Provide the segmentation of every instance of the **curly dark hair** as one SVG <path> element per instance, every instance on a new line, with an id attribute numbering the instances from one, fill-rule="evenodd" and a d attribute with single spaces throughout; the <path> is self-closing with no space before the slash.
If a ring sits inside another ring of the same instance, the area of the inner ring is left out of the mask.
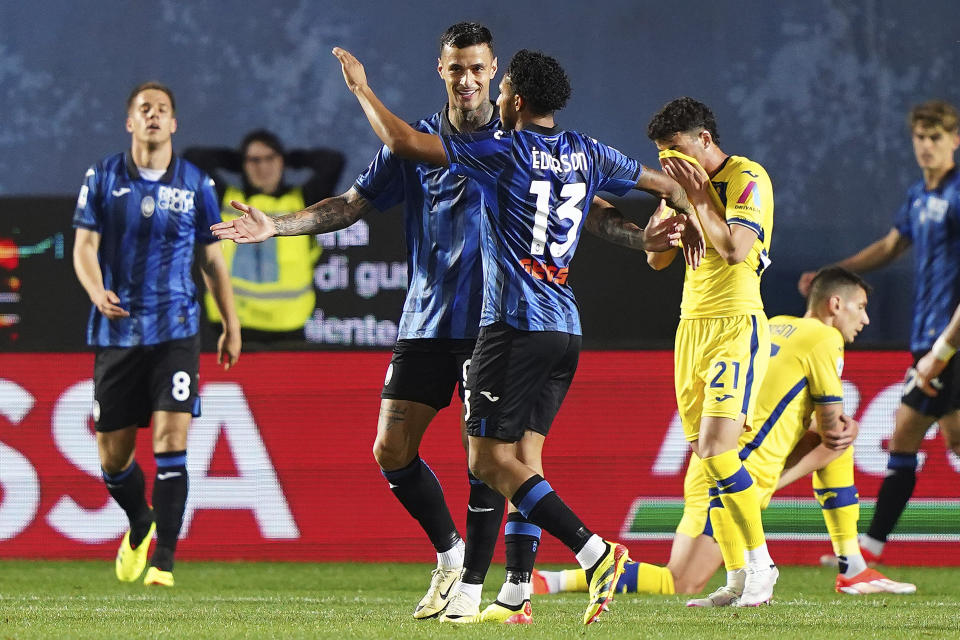
<path id="1" fill-rule="evenodd" d="M 649 139 L 655 141 L 668 139 L 680 132 L 689 132 L 704 129 L 710 132 L 714 142 L 719 142 L 715 117 L 711 109 L 704 104 L 690 97 L 682 97 L 671 101 L 653 116 L 648 126 L 647 134 Z"/>
<path id="2" fill-rule="evenodd" d="M 488 28 L 478 23 L 470 22 L 460 22 L 448 27 L 440 37 L 440 44 L 441 52 L 444 46 L 450 46 L 454 48 L 460 49 L 475 45 L 486 44 L 492 53 L 494 49 L 493 44 L 493 37 Z"/>
<path id="3" fill-rule="evenodd" d="M 545 115 L 562 109 L 570 98 L 571 88 L 567 74 L 557 60 L 540 52 L 522 49 L 513 56 L 505 72 L 509 77 L 515 93 L 523 97 L 531 112 L 536 115 Z"/>

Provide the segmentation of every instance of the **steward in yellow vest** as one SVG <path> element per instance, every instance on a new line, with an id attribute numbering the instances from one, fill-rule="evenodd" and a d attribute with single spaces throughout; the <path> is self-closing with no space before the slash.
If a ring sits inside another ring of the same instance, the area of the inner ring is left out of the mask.
<path id="1" fill-rule="evenodd" d="M 239 213 L 229 205 L 231 200 L 245 201 L 270 215 L 281 215 L 297 211 L 332 194 L 343 167 L 344 159 L 341 153 L 329 149 L 295 150 L 285 154 L 279 139 L 268 131 L 258 130 L 247 135 L 238 151 L 223 148 L 189 149 L 183 155 L 215 177 L 224 220 L 236 218 Z M 245 340 L 263 341 L 303 338 L 303 326 L 312 315 L 316 304 L 313 269 L 322 252 L 314 236 L 273 237 L 262 243 L 246 244 L 222 243 L 233 287 L 235 305 Z M 300 187 L 291 187 L 283 182 L 284 167 L 312 169 L 313 175 Z M 244 188 L 227 185 L 217 170 L 241 173 Z M 220 316 L 208 292 L 204 297 L 208 321 L 219 322 Z"/>

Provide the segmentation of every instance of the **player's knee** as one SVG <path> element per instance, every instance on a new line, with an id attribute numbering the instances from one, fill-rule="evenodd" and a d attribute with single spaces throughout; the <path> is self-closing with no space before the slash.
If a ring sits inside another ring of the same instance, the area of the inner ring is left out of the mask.
<path id="1" fill-rule="evenodd" d="M 382 470 L 390 471 L 400 469 L 408 465 L 416 455 L 416 451 L 408 451 L 406 447 L 398 444 L 378 437 L 375 441 L 373 448 L 373 454 L 376 461 Z"/>

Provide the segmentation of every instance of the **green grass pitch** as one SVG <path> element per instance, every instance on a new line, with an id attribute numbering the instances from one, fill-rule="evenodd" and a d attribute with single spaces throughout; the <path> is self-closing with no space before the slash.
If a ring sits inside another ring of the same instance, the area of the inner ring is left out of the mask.
<path id="1" fill-rule="evenodd" d="M 749 638 L 821 640 L 829 638 L 873 639 L 926 638 L 960 638 L 960 570 L 953 568 L 890 568 L 886 572 L 895 579 L 916 582 L 919 592 L 911 596 L 843 596 L 832 591 L 833 572 L 827 568 L 783 567 L 773 605 L 752 609 L 686 609 L 681 596 L 618 595 L 611 610 L 588 628 L 581 624 L 586 594 L 563 594 L 534 597 L 534 624 L 525 628 L 494 625 L 441 625 L 435 620 L 415 621 L 410 614 L 426 587 L 431 566 L 407 564 L 318 564 L 181 562 L 176 569 L 177 586 L 172 589 L 148 588 L 139 583 L 120 584 L 114 577 L 110 560 L 97 561 L 0 561 L 0 640 L 38 638 L 445 638 L 493 640 L 499 638 L 714 638 L 740 640 Z M 492 567 L 484 592 L 485 603 L 494 597 L 502 576 L 502 566 Z"/>

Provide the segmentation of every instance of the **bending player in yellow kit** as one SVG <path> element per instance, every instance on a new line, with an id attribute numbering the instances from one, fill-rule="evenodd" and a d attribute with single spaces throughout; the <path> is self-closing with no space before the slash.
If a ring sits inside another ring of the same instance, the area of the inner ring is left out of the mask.
<path id="1" fill-rule="evenodd" d="M 856 434 L 856 422 L 841 412 L 844 342 L 851 342 L 869 320 L 865 310 L 869 287 L 860 277 L 842 268 L 832 267 L 818 273 L 811 289 L 805 317 L 777 316 L 770 320 L 772 341 L 770 365 L 758 398 L 757 415 L 758 429 L 741 435 L 739 457 L 759 488 L 762 505 L 766 507 L 774 491 L 814 471 L 814 492 L 819 501 L 840 569 L 835 585 L 837 592 L 856 594 L 884 592 L 902 594 L 915 592 L 915 585 L 895 582 L 867 567 L 857 542 L 858 496 L 854 481 L 853 446 L 849 446 Z M 717 490 L 706 482 L 699 459 L 692 455 L 684 483 L 684 512 L 676 533 L 668 565 L 663 567 L 642 563 L 629 563 L 618 585 L 619 591 L 667 594 L 700 592 L 721 563 L 721 553 L 742 559 L 743 549 L 735 543 L 718 545 L 711 536 L 710 520 L 721 507 L 716 499 Z M 688 606 L 727 606 L 735 603 L 743 589 L 743 569 L 728 571 L 727 584 L 705 598 L 689 600 Z M 574 571 L 536 572 L 534 584 L 540 594 L 579 589 L 580 576 Z"/>
<path id="2" fill-rule="evenodd" d="M 737 442 L 744 430 L 752 430 L 756 395 L 766 370 L 770 352 L 770 336 L 760 294 L 760 276 L 767 265 L 773 222 L 773 195 L 771 182 L 762 166 L 746 158 L 726 155 L 719 147 L 715 119 L 709 107 L 687 96 L 670 102 L 654 116 L 648 127 L 648 136 L 660 150 L 662 168 L 679 182 L 696 208 L 708 248 L 698 270 L 687 269 L 675 346 L 675 383 L 678 408 L 687 441 L 702 462 L 704 474 L 718 491 L 723 507 L 714 527 L 724 539 L 742 539 L 746 550 L 745 583 L 739 605 L 754 606 L 769 602 L 779 573 L 770 556 L 764 539 L 757 488 L 738 457 Z M 657 270 L 667 267 L 677 254 L 675 250 L 648 256 L 648 263 Z"/>

